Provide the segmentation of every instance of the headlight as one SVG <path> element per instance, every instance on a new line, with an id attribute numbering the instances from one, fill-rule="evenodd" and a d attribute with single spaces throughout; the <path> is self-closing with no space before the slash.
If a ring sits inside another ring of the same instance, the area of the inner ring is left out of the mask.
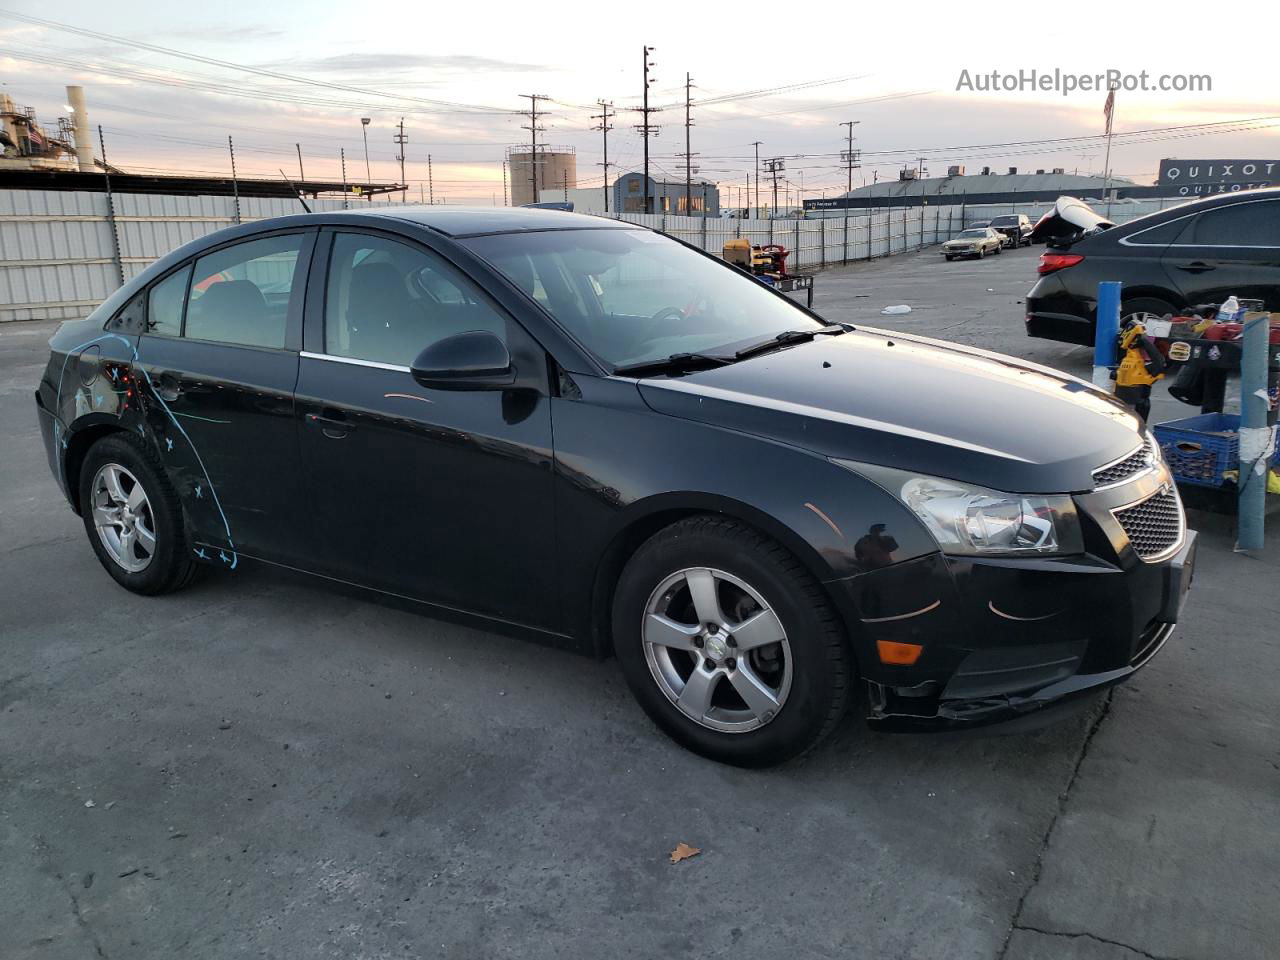
<path id="1" fill-rule="evenodd" d="M 958 555 L 1043 555 L 1083 553 L 1083 543 L 1074 502 L 1069 495 L 1027 495 L 1006 493 L 956 481 L 845 460 L 834 460 L 838 464 L 877 483 L 911 510 L 925 525 L 946 554 Z"/>

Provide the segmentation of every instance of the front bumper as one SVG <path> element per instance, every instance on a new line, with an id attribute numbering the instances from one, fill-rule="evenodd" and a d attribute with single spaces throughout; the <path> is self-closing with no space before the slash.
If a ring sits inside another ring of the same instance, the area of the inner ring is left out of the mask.
<path id="1" fill-rule="evenodd" d="M 1076 497 L 1088 552 L 1079 556 L 1017 559 L 929 556 L 828 584 L 831 589 L 844 591 L 840 606 L 855 609 L 858 623 L 850 625 L 868 695 L 868 721 L 877 728 L 895 731 L 966 729 L 1036 716 L 1046 719 L 1133 675 L 1155 656 L 1171 636 L 1194 575 L 1197 535 L 1188 529 L 1175 553 L 1155 563 L 1139 558 L 1111 514 L 1135 491 L 1130 486 Z M 923 653 L 911 667 L 884 664 L 877 653 L 881 641 L 921 645 Z M 1142 481 L 1144 486 L 1164 480 L 1159 477 Z"/>

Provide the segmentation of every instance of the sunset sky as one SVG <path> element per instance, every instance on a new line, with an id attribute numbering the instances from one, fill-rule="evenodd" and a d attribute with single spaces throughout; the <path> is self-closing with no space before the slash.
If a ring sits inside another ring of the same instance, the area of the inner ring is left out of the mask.
<path id="1" fill-rule="evenodd" d="M 407 176 L 413 191 L 427 178 L 427 154 L 432 155 L 436 200 L 487 204 L 502 198 L 501 162 L 505 146 L 527 142 L 520 94 L 548 94 L 545 141 L 577 148 L 580 186 L 600 185 L 601 135 L 591 131 L 595 100 L 612 100 L 619 112 L 610 139 L 611 176 L 640 166 L 641 144 L 631 108 L 640 102 L 642 44 L 654 46 L 653 102 L 664 107 L 652 146 L 655 174 L 682 178 L 684 72 L 694 75 L 693 146 L 703 177 L 740 186 L 753 166 L 751 141 L 762 140 L 761 156 L 787 156 L 790 182 L 810 196 L 843 190 L 843 121 L 851 119 L 865 160 L 854 181 L 891 178 L 918 155 L 935 175 L 960 162 L 973 174 L 983 166 L 1102 171 L 1103 92 L 957 92 L 960 70 L 1125 71 L 1208 73 L 1210 93 L 1119 92 L 1111 169 L 1119 176 L 1150 183 L 1162 156 L 1276 158 L 1280 153 L 1280 87 L 1271 58 L 1245 56 L 1238 37 L 1204 35 L 1205 47 L 1193 63 L 1192 21 L 1113 3 L 1039 4 L 1008 5 L 973 11 L 938 5 L 782 4 L 771 15 L 767 5 L 527 3 L 356 5 L 319 0 L 199 5 L 64 0 L 56 5 L 17 4 L 7 11 L 109 36 L 93 36 L 0 16 L 0 77 L 16 103 L 35 107 L 49 128 L 63 111 L 65 84 L 85 85 L 92 122 L 104 126 L 110 162 L 127 170 L 227 174 L 226 135 L 234 134 L 241 176 L 297 176 L 299 142 L 307 178 L 339 179 L 339 150 L 345 148 L 349 179 L 363 179 L 364 156 L 359 116 L 370 116 L 369 153 L 373 179 L 398 180 L 393 126 L 403 115 L 409 138 Z M 1228 127 L 1138 134 L 1134 131 L 1228 122 Z M 139 42 L 222 63 L 201 62 L 119 41 Z M 699 106 L 699 102 L 754 91 L 755 95 Z M 298 78 L 267 77 L 232 65 Z"/>

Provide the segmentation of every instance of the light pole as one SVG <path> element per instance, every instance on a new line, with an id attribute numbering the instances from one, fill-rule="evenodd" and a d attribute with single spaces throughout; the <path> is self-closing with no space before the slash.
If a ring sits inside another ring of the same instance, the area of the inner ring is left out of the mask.
<path id="1" fill-rule="evenodd" d="M 364 151 L 366 163 L 366 189 L 371 186 L 371 176 L 369 160 L 367 132 L 368 127 L 371 122 L 371 118 L 366 117 L 362 117 L 361 120 L 364 143 Z M 368 195 L 368 200 L 373 200 L 371 191 Z"/>

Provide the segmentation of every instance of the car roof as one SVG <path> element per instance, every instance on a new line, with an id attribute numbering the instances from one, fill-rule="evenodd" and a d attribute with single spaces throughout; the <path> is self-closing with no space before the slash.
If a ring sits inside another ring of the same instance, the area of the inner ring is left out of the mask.
<path id="1" fill-rule="evenodd" d="M 326 217 L 341 218 L 348 216 L 380 216 L 418 224 L 450 237 L 462 237 L 489 234 L 574 229 L 640 229 L 631 224 L 601 217 L 575 214 L 556 210 L 518 207 L 471 207 L 438 205 L 380 206 L 370 203 L 363 208 L 327 213 Z"/>

